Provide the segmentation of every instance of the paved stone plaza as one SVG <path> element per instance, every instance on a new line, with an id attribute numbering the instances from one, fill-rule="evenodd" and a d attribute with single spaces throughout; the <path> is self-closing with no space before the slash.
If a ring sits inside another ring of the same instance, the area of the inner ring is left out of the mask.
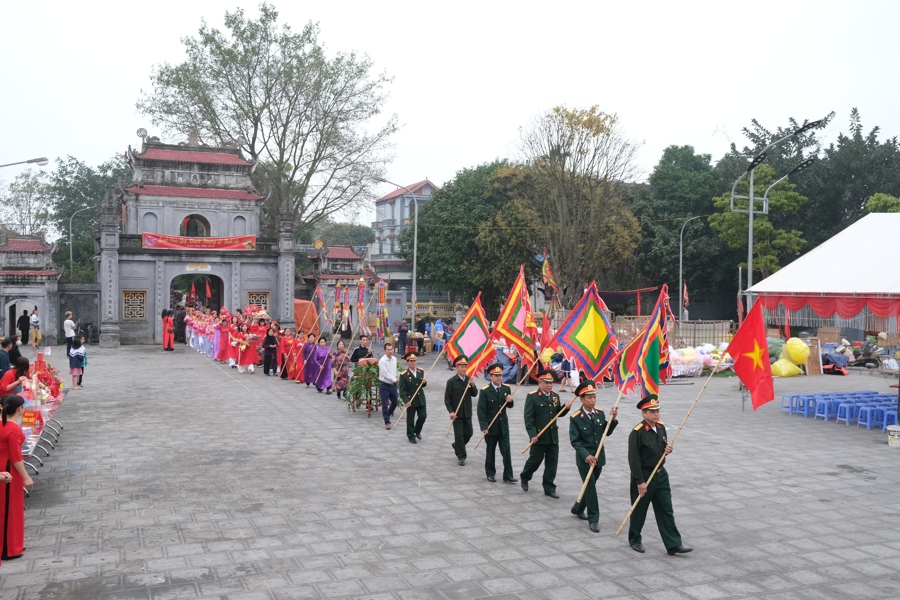
<path id="1" fill-rule="evenodd" d="M 304 598 L 455 599 L 678 599 L 761 598 L 770 600 L 900 598 L 899 449 L 888 447 L 886 433 L 782 414 L 778 399 L 756 412 L 742 410 L 735 379 L 714 379 L 685 428 L 667 465 L 672 481 L 676 520 L 691 555 L 668 557 L 650 516 L 643 532 L 647 554 L 638 555 L 614 533 L 628 509 L 627 433 L 641 419 L 631 397 L 621 405 L 621 427 L 608 441 L 608 464 L 600 478 L 601 532 L 596 535 L 568 512 L 581 485 L 568 442 L 561 448 L 558 501 L 542 495 L 537 474 L 527 494 L 517 485 L 486 482 L 483 468 L 484 446 L 471 450 L 465 467 L 458 467 L 447 437 L 442 383 L 450 373 L 442 363 L 431 374 L 427 391 L 429 415 L 420 444 L 408 444 L 404 429 L 385 431 L 380 414 L 348 413 L 343 402 L 304 386 L 256 375 L 240 375 L 178 344 L 173 354 L 156 347 L 89 348 L 84 391 L 72 391 L 57 415 L 66 427 L 55 451 L 46 459 L 26 507 L 26 556 L 0 565 L 0 599 L 49 600 L 58 598 L 284 600 Z M 889 382 L 879 376 L 855 373 L 849 377 L 809 377 L 775 382 L 777 393 L 872 389 L 887 392 Z M 663 387 L 662 419 L 673 434 L 704 381 Z M 513 460 L 517 475 L 525 461 L 520 451 L 527 442 L 521 415 L 527 388 L 521 388 L 511 413 Z M 597 404 L 608 411 L 616 395 L 612 388 L 602 391 Z M 58 347 L 50 361 L 62 365 Z"/>

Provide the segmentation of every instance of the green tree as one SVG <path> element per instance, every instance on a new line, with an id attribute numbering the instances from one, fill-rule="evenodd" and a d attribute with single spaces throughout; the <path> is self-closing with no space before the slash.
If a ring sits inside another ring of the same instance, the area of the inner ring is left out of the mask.
<path id="1" fill-rule="evenodd" d="M 684 278 L 691 283 L 691 290 L 698 292 L 715 292 L 733 279 L 732 261 L 722 261 L 723 255 L 733 254 L 737 263 L 739 253 L 729 250 L 717 233 L 712 230 L 706 217 L 714 212 L 713 198 L 718 188 L 718 179 L 708 154 L 696 154 L 692 146 L 671 146 L 665 149 L 661 158 L 648 179 L 650 186 L 636 195 L 633 210 L 639 217 L 642 229 L 642 243 L 636 251 L 638 270 L 643 278 L 633 284 L 639 286 L 668 283 L 672 290 L 677 290 L 681 226 L 684 226 Z"/>
<path id="2" fill-rule="evenodd" d="M 114 157 L 93 168 L 70 155 L 63 159 L 57 159 L 56 168 L 49 176 L 53 210 L 52 223 L 61 236 L 59 242 L 59 249 L 53 258 L 60 266 L 65 265 L 67 270 L 64 276 L 65 281 L 91 282 L 95 280 L 93 230 L 98 207 L 104 195 L 111 192 L 119 182 L 126 186 L 130 180 L 131 174 L 120 157 Z M 69 218 L 72 222 L 72 244 L 73 264 L 70 269 L 68 261 L 69 251 Z"/>
<path id="3" fill-rule="evenodd" d="M 795 191 L 796 185 L 786 180 L 777 185 L 769 194 L 769 215 L 754 214 L 753 239 L 753 261 L 754 271 L 759 271 L 764 278 L 780 269 L 782 260 L 786 258 L 798 255 L 806 243 L 801 231 L 779 228 L 770 217 L 796 214 L 807 203 L 807 198 Z M 709 217 L 709 222 L 712 227 L 731 248 L 746 248 L 748 240 L 748 214 L 730 212 L 730 191 L 713 199 L 715 207 L 722 211 Z M 754 194 L 757 198 L 756 209 L 760 209 L 762 205 L 760 201 L 766 190 L 775 180 L 775 170 L 764 164 L 756 167 L 754 185 Z M 744 178 L 736 191 L 738 195 L 749 195 L 749 180 Z M 748 200 L 735 200 L 736 208 L 747 209 Z M 742 262 L 742 266 L 746 267 L 746 262 Z"/>
<path id="4" fill-rule="evenodd" d="M 371 227 L 339 222 L 331 222 L 324 225 L 319 232 L 318 236 L 329 246 L 366 246 L 375 242 L 375 234 Z"/>
<path id="5" fill-rule="evenodd" d="M 319 27 L 310 21 L 297 33 L 287 25 L 278 25 L 278 13 L 272 5 L 261 4 L 258 20 L 246 19 L 243 9 L 225 13 L 225 33 L 202 24 L 197 37 L 183 39 L 188 60 L 178 65 L 162 64 L 151 74 L 152 92 L 144 94 L 136 106 L 170 133 L 196 133 L 202 142 L 218 145 L 237 144 L 253 158 L 262 161 L 256 172 L 258 186 L 272 193 L 263 210 L 271 234 L 282 210 L 291 210 L 298 234 L 332 215 L 362 206 L 373 198 L 371 176 L 380 174 L 387 159 L 388 137 L 397 130 L 396 116 L 381 116 L 389 80 L 384 74 L 372 75 L 373 64 L 367 56 L 339 52 L 330 58 L 318 39 Z"/>
<path id="6" fill-rule="evenodd" d="M 594 279 L 607 289 L 615 285 L 615 276 L 621 263 L 631 257 L 639 241 L 640 226 L 624 200 L 624 183 L 635 176 L 634 159 L 638 146 L 626 138 L 620 127 L 616 116 L 604 113 L 596 105 L 586 109 L 571 109 L 559 106 L 535 120 L 522 134 L 520 148 L 530 174 L 531 183 L 526 190 L 526 199 L 541 226 L 540 243 L 549 251 L 551 264 L 563 291 L 562 305 L 571 308 L 580 297 L 584 286 Z"/>
<path id="7" fill-rule="evenodd" d="M 506 194 L 514 182 L 504 180 L 510 167 L 507 161 L 497 160 L 457 172 L 455 178 L 444 185 L 419 211 L 419 232 L 417 256 L 417 270 L 419 278 L 431 282 L 434 287 L 471 298 L 481 291 L 486 309 L 494 309 L 509 290 L 518 270 L 518 265 L 527 260 L 517 249 L 508 249 L 514 257 L 515 266 L 513 270 L 504 274 L 497 274 L 492 263 L 504 249 L 489 230 L 499 230 L 501 223 L 497 216 L 512 199 Z M 411 264 L 413 251 L 413 228 L 407 226 L 399 236 L 397 255 Z M 507 234 L 515 229 L 504 229 Z"/>
<path id="8" fill-rule="evenodd" d="M 866 206 L 869 211 L 873 213 L 887 213 L 900 212 L 900 198 L 888 194 L 880 193 L 876 193 L 867 200 Z"/>
<path id="9" fill-rule="evenodd" d="M 52 205 L 48 178 L 45 172 L 28 169 L 16 176 L 14 180 L 7 184 L 0 197 L 0 222 L 9 229 L 21 235 L 45 235 L 49 233 L 48 229 L 52 223 Z"/>

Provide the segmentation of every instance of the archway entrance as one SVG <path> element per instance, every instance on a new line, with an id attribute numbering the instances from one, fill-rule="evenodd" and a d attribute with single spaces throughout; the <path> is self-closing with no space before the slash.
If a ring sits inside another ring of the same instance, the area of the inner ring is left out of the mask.
<path id="1" fill-rule="evenodd" d="M 26 299 L 17 299 L 10 302 L 6 305 L 6 337 L 14 335 L 19 335 L 19 331 L 17 327 L 18 318 L 23 315 L 23 311 L 27 312 L 28 317 L 37 306 L 33 301 Z M 23 339 L 22 341 L 24 345 L 28 341 Z"/>
<path id="2" fill-rule="evenodd" d="M 224 282 L 220 277 L 210 274 L 183 274 L 175 277 L 170 284 L 170 295 L 169 304 L 172 309 L 179 304 L 196 306 L 198 302 L 203 306 L 218 311 L 224 304 L 223 300 L 226 298 Z M 210 292 L 207 296 L 207 284 Z"/>

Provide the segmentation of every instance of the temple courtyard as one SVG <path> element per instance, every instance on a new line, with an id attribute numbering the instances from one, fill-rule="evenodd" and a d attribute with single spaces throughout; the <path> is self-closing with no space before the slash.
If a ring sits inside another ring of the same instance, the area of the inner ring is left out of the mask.
<path id="1" fill-rule="evenodd" d="M 66 598 L 168 600 L 180 599 L 281 600 L 308 598 L 433 599 L 737 599 L 790 600 L 896 598 L 900 593 L 900 448 L 888 447 L 886 432 L 782 413 L 780 394 L 870 390 L 890 392 L 890 382 L 879 374 L 854 372 L 849 377 L 811 376 L 776 381 L 777 400 L 755 412 L 744 406 L 735 378 L 713 378 L 685 427 L 668 462 L 677 525 L 692 554 L 668 557 L 650 513 L 644 531 L 645 554 L 636 554 L 615 532 L 628 510 L 627 436 L 640 417 L 634 396 L 621 401 L 619 429 L 607 440 L 607 464 L 599 480 L 600 534 L 568 512 L 581 485 L 563 418 L 558 480 L 559 501 L 542 494 L 538 472 L 527 494 L 517 485 L 487 482 L 483 468 L 484 446 L 469 445 L 467 465 L 459 467 L 445 435 L 449 421 L 443 403 L 443 383 L 451 373 L 442 361 L 429 375 L 427 420 L 420 443 L 408 444 L 404 425 L 386 432 L 380 413 L 349 412 L 341 399 L 261 374 L 243 375 L 178 344 L 174 353 L 155 346 L 89 347 L 83 390 L 71 391 L 56 415 L 66 429 L 40 471 L 26 506 L 26 551 L 22 558 L 0 564 L 0 596 L 5 600 L 49 600 Z M 663 386 L 661 417 L 672 436 L 704 383 L 700 378 Z M 522 416 L 525 394 L 536 387 L 521 387 L 511 412 L 513 466 L 518 474 L 526 459 L 520 452 L 527 442 Z M 617 394 L 611 387 L 600 392 L 597 405 L 608 412 Z M 49 359 L 58 367 L 67 367 L 58 346 Z M 433 354 L 419 364 L 428 370 Z"/>

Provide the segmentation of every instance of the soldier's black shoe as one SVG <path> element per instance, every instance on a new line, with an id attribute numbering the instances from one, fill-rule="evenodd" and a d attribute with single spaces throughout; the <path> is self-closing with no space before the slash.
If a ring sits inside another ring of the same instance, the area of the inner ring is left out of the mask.
<path id="1" fill-rule="evenodd" d="M 496 478 L 493 476 L 487 476 L 487 480 L 490 482 L 496 482 Z"/>
<path id="2" fill-rule="evenodd" d="M 415 438 L 416 436 L 416 438 L 421 440 L 422 438 L 422 437 L 420 433 L 416 433 Z"/>
<path id="3" fill-rule="evenodd" d="M 667 549 L 667 553 L 671 556 L 673 556 L 676 554 L 683 554 L 687 553 L 692 552 L 693 548 L 689 547 L 682 546 L 678 546 L 678 547 Z"/>
<path id="4" fill-rule="evenodd" d="M 634 543 L 636 544 L 631 544 L 632 549 L 639 553 L 643 553 L 646 551 L 641 543 Z"/>
<path id="5" fill-rule="evenodd" d="M 413 444 L 417 444 L 417 442 L 415 438 L 414 437 L 410 437 L 409 440 L 409 442 Z"/>
<path id="6" fill-rule="evenodd" d="M 573 506 L 570 512 L 577 517 L 582 520 L 587 520 L 588 517 L 586 515 L 584 509 L 583 509 L 579 512 L 577 508 L 577 504 Z"/>
<path id="7" fill-rule="evenodd" d="M 466 461 L 466 459 L 464 458 L 461 459 L 460 458 L 458 462 L 459 466 L 464 466 Z"/>
<path id="8" fill-rule="evenodd" d="M 515 478 L 505 479 L 504 477 L 503 481 L 507 483 L 515 483 L 519 481 L 519 480 Z"/>
<path id="9" fill-rule="evenodd" d="M 527 492 L 529 488 L 528 485 L 528 481 L 522 478 L 520 484 L 523 491 Z"/>
<path id="10" fill-rule="evenodd" d="M 591 523 L 589 524 L 589 528 L 592 532 L 596 533 L 599 533 L 599 523 Z"/>
<path id="11" fill-rule="evenodd" d="M 555 492 L 549 492 L 544 494 L 555 499 L 559 499 L 559 495 Z"/>

